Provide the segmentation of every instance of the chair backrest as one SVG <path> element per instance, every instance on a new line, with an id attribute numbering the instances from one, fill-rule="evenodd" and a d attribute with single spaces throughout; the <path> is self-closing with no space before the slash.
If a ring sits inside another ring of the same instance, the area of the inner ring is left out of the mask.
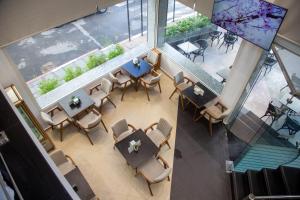
<path id="1" fill-rule="evenodd" d="M 42 111 L 40 113 L 43 120 L 47 123 L 51 125 L 54 125 L 54 123 L 50 115 Z"/>
<path id="2" fill-rule="evenodd" d="M 90 119 L 92 120 L 88 121 L 87 126 L 88 129 L 91 129 L 95 127 L 100 123 L 101 119 L 101 115 L 96 115 L 95 113 L 91 113 L 91 115 L 95 116 L 94 117 Z"/>
<path id="3" fill-rule="evenodd" d="M 125 120 L 127 119 L 123 119 L 117 122 L 111 127 L 113 132 L 114 136 L 118 137 L 119 136 L 123 133 L 129 130 L 127 121 Z"/>
<path id="4" fill-rule="evenodd" d="M 164 169 L 161 174 L 154 179 L 153 182 L 157 183 L 162 181 L 166 179 L 169 175 L 171 172 L 171 168 L 166 168 L 168 169 Z"/>
<path id="5" fill-rule="evenodd" d="M 184 82 L 184 75 L 182 71 L 178 73 L 174 76 L 174 85 L 176 86 Z"/>
<path id="6" fill-rule="evenodd" d="M 164 118 L 160 118 L 159 123 L 158 121 L 157 129 L 161 131 L 165 137 L 168 137 L 171 133 L 172 127 Z"/>
<path id="7" fill-rule="evenodd" d="M 118 81 L 117 77 L 110 72 L 109 75 L 110 78 L 112 82 L 117 83 Z"/>
<path id="8" fill-rule="evenodd" d="M 103 92 L 107 94 L 108 94 L 110 93 L 112 88 L 112 84 L 111 81 L 107 80 L 109 79 L 104 78 L 103 77 L 101 81 L 101 85 L 100 87 Z"/>
<path id="9" fill-rule="evenodd" d="M 149 62 L 154 65 L 156 65 L 158 63 L 159 55 L 151 50 L 151 52 L 150 50 L 147 54 L 147 58 L 148 62 Z"/>
<path id="10" fill-rule="evenodd" d="M 64 163 L 68 162 L 68 161 L 64 153 L 62 152 L 64 151 L 58 150 L 56 151 L 55 151 L 50 154 L 50 156 L 56 165 L 59 166 Z"/>
<path id="11" fill-rule="evenodd" d="M 154 76 L 151 78 L 149 83 L 150 85 L 154 85 L 160 81 L 161 74 L 157 75 L 159 76 Z"/>
<path id="12" fill-rule="evenodd" d="M 218 120 L 222 120 L 226 117 L 231 113 L 231 109 L 228 108 L 223 112 Z"/>

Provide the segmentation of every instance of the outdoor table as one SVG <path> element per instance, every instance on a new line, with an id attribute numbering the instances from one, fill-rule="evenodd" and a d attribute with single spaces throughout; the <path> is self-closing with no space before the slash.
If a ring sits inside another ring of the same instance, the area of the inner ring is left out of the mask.
<path id="1" fill-rule="evenodd" d="M 129 165 L 136 169 L 138 167 L 142 164 L 150 159 L 155 155 L 158 153 L 159 149 L 152 141 L 144 132 L 143 130 L 139 129 L 124 139 L 116 143 L 116 145 L 115 145 L 120 152 L 126 160 Z M 130 153 L 128 152 L 129 142 L 133 140 L 137 141 L 141 139 L 141 146 L 140 146 L 138 151 L 136 152 L 134 151 Z"/>
<path id="2" fill-rule="evenodd" d="M 94 105 L 94 101 L 91 98 L 83 89 L 78 89 L 80 90 L 77 90 L 63 98 L 58 102 L 59 104 L 64 110 L 70 118 L 74 118 L 79 114 L 88 109 Z M 80 106 L 72 107 L 71 108 L 70 103 L 72 99 L 72 97 L 78 97 L 80 100 L 81 101 Z"/>
<path id="3" fill-rule="evenodd" d="M 177 47 L 181 49 L 185 54 L 189 56 L 190 54 L 191 53 L 199 49 L 198 47 L 191 43 L 191 42 L 188 41 L 177 45 Z"/>
<path id="4" fill-rule="evenodd" d="M 199 109 L 199 113 L 201 112 L 207 103 L 217 97 L 217 95 L 215 94 L 199 82 L 198 82 L 194 85 L 196 85 L 201 88 L 204 92 L 203 96 L 201 95 L 196 95 L 194 92 L 194 86 L 191 86 L 182 91 L 183 98 L 188 100 L 188 104 L 191 103 L 195 106 L 195 110 L 193 118 L 194 121 L 198 121 L 201 117 L 201 113 L 200 116 L 197 116 L 197 112 Z"/>

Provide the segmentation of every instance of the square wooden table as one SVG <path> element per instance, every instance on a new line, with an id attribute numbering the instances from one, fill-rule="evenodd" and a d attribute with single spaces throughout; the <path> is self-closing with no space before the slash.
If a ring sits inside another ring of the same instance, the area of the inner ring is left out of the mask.
<path id="1" fill-rule="evenodd" d="M 82 174 L 78 167 L 75 167 L 75 168 L 66 174 L 65 177 L 70 184 L 73 188 L 73 190 L 75 186 L 77 189 L 77 191 L 75 191 L 82 200 L 90 200 L 94 198 L 95 198 L 95 194 L 92 190 L 90 186 Z"/>
<path id="2" fill-rule="evenodd" d="M 79 89 L 63 98 L 58 102 L 59 104 L 64 110 L 70 118 L 74 118 L 75 117 L 82 112 L 87 109 L 94 105 L 94 101 L 91 98 L 83 89 Z M 72 99 L 72 97 L 77 97 L 79 98 L 81 102 L 80 106 L 71 108 L 70 106 L 70 102 Z"/>
<path id="3" fill-rule="evenodd" d="M 196 108 L 194 114 L 193 120 L 196 121 L 200 119 L 201 115 L 197 117 L 197 111 L 200 110 L 200 113 L 202 109 L 205 108 L 205 104 L 217 97 L 217 95 L 211 91 L 199 82 L 197 82 L 196 85 L 201 88 L 204 92 L 203 96 L 199 95 L 196 95 L 194 92 L 194 86 L 191 86 L 182 91 L 182 94 L 184 98 L 188 100 L 188 102 L 193 104 L 195 107 Z"/>
<path id="4" fill-rule="evenodd" d="M 198 47 L 191 43 L 192 42 L 187 41 L 187 42 L 182 43 L 176 46 L 179 48 L 187 54 L 189 54 L 199 49 Z"/>
<path id="5" fill-rule="evenodd" d="M 139 129 L 124 139 L 117 143 L 116 144 L 117 148 L 126 160 L 128 164 L 135 168 L 139 167 L 142 164 L 150 159 L 155 155 L 158 153 L 159 149 L 152 141 L 144 132 L 143 130 Z M 138 152 L 134 151 L 130 153 L 128 152 L 129 142 L 133 140 L 137 141 L 141 139 L 141 145 L 139 148 Z"/>

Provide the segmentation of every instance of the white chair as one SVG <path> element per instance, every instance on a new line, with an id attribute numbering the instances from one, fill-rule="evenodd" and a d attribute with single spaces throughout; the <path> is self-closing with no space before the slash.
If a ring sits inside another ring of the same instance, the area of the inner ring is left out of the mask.
<path id="1" fill-rule="evenodd" d="M 170 168 L 168 164 L 163 158 L 159 156 L 159 157 L 156 158 L 154 157 L 141 165 L 141 166 L 137 168 L 137 174 L 141 174 L 145 179 L 146 181 L 151 195 L 153 196 L 153 193 L 151 188 L 151 184 L 153 184 L 161 182 L 166 179 L 168 179 L 168 181 L 170 181 L 170 177 L 169 176 L 171 172 L 172 169 Z"/>
<path id="2" fill-rule="evenodd" d="M 167 144 L 170 149 L 171 149 L 170 145 L 168 142 L 169 139 L 171 135 L 172 127 L 165 119 L 161 118 L 158 122 L 151 124 L 147 129 L 146 127 L 145 132 L 147 135 L 154 143 L 160 150 L 163 145 Z M 148 134 L 148 129 L 149 131 L 151 128 L 151 130 Z M 155 129 L 154 128 L 155 125 L 157 125 Z"/>
<path id="3" fill-rule="evenodd" d="M 115 141 L 115 144 L 120 141 L 122 140 L 133 133 L 136 129 L 133 125 L 126 123 L 128 122 L 124 119 L 121 120 L 117 122 L 111 127 L 113 132 L 113 137 Z M 129 129 L 130 127 L 131 129 L 131 130 Z"/>
<path id="4" fill-rule="evenodd" d="M 116 106 L 112 101 L 110 97 L 110 95 L 112 88 L 112 84 L 108 79 L 104 78 L 102 78 L 100 84 L 97 85 L 89 89 L 89 93 L 91 98 L 92 98 L 95 103 L 95 105 L 101 113 L 101 109 L 103 105 L 106 102 L 110 102 L 116 109 Z"/>
<path id="5" fill-rule="evenodd" d="M 144 88 L 147 95 L 148 101 L 150 101 L 149 92 L 148 94 L 148 89 L 154 88 L 154 87 L 158 86 L 159 88 L 160 94 L 161 92 L 160 80 L 161 74 L 157 72 L 154 70 L 152 70 L 151 73 L 150 73 L 146 75 L 140 79 L 141 81 L 141 83 Z"/>
<path id="6" fill-rule="evenodd" d="M 62 175 L 66 175 L 67 174 L 75 168 L 77 167 L 73 160 L 70 156 L 64 154 L 63 151 L 59 150 L 56 150 L 50 154 L 50 156 L 62 174 Z"/>
<path id="7" fill-rule="evenodd" d="M 107 133 L 108 131 L 102 119 L 102 118 L 101 114 L 94 109 L 93 109 L 89 111 L 88 114 L 85 115 L 81 118 L 77 120 L 76 119 L 76 123 L 81 130 L 83 130 L 83 131 L 89 140 L 92 145 L 93 145 L 93 143 L 90 137 L 89 138 L 89 133 L 93 130 L 94 130 L 101 122 Z"/>
<path id="8" fill-rule="evenodd" d="M 122 94 L 121 101 L 123 100 L 124 96 L 125 93 L 128 86 L 134 83 L 132 79 L 127 75 L 120 70 L 114 73 L 109 73 L 109 76 L 113 84 L 112 85 L 112 89 L 113 91 L 115 87 L 118 87 L 122 89 Z"/>
<path id="9" fill-rule="evenodd" d="M 148 52 L 146 56 L 144 57 L 144 61 L 145 60 L 155 69 L 156 69 L 160 66 L 158 66 L 159 62 L 159 56 L 161 55 L 154 51 L 156 50 L 152 49 L 152 50 Z"/>
<path id="10" fill-rule="evenodd" d="M 72 123 L 72 119 L 70 119 L 66 113 L 60 108 L 56 106 L 52 109 L 50 111 L 46 112 L 41 111 L 40 113 L 43 120 L 48 124 L 49 124 L 53 132 L 54 129 L 59 129 L 60 133 L 60 140 L 63 141 L 63 128 L 68 125 Z"/>

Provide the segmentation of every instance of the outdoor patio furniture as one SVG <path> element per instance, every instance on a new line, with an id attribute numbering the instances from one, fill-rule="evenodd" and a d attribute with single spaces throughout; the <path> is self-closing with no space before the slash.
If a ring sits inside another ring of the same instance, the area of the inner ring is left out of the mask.
<path id="1" fill-rule="evenodd" d="M 115 141 L 115 144 L 118 142 L 119 142 L 127 137 L 133 133 L 137 129 L 132 125 L 127 123 L 126 119 L 123 119 L 117 122 L 113 125 L 112 126 L 113 137 Z M 131 129 L 131 130 L 129 129 L 130 127 Z M 114 144 L 114 148 L 115 146 Z"/>
<path id="2" fill-rule="evenodd" d="M 231 33 L 224 33 L 224 39 L 222 43 L 219 47 L 220 49 L 224 44 L 226 47 L 226 54 L 227 52 L 229 47 L 231 46 L 233 50 L 235 42 L 238 40 L 238 37 L 235 35 Z"/>
<path id="3" fill-rule="evenodd" d="M 89 140 L 92 145 L 93 145 L 93 143 L 90 137 L 89 138 L 89 133 L 93 130 L 94 130 L 101 122 L 107 133 L 108 131 L 102 119 L 102 117 L 100 113 L 94 109 L 91 109 L 88 113 L 81 118 L 76 120 L 76 124 L 77 124 L 79 129 L 83 131 Z"/>
<path id="4" fill-rule="evenodd" d="M 195 51 L 199 49 L 199 47 L 195 46 L 195 45 L 188 41 L 186 42 L 184 42 L 177 45 L 177 46 L 181 51 L 182 49 L 183 54 L 187 57 L 190 58 L 190 54 Z"/>
<path id="5" fill-rule="evenodd" d="M 220 31 L 213 31 L 209 33 L 209 34 L 211 41 L 211 47 L 213 44 L 214 40 L 216 40 L 216 38 L 218 42 L 217 45 L 219 44 L 220 38 L 222 34 L 222 32 Z"/>
<path id="6" fill-rule="evenodd" d="M 153 196 L 153 193 L 151 188 L 151 184 L 153 184 L 161 182 L 166 179 L 168 179 L 168 181 L 170 181 L 170 177 L 169 176 L 171 172 L 171 169 L 166 161 L 160 156 L 156 157 L 153 157 L 149 160 L 139 167 L 137 169 L 137 173 L 142 175 L 145 179 L 147 183 L 151 196 Z"/>
<path id="7" fill-rule="evenodd" d="M 194 55 L 193 62 L 194 62 L 196 57 L 201 56 L 202 56 L 203 60 L 204 63 L 204 55 L 206 48 L 207 50 L 208 44 L 206 40 L 198 40 L 196 43 L 201 47 L 197 50 L 191 53 L 192 54 Z"/>
<path id="8" fill-rule="evenodd" d="M 231 110 L 224 105 L 220 100 L 218 100 L 213 104 L 209 106 L 202 111 L 201 110 L 201 115 L 205 117 L 208 120 L 209 124 L 209 130 L 211 137 L 212 135 L 212 124 L 215 124 L 223 121 L 223 119 L 229 115 L 231 111 Z M 215 101 L 214 99 L 213 101 Z"/>
<path id="9" fill-rule="evenodd" d="M 152 50 L 148 52 L 146 56 L 144 57 L 144 61 L 145 59 L 148 63 L 149 64 L 150 64 L 152 68 L 156 70 L 157 69 L 159 68 L 159 64 L 160 54 L 156 49 L 152 49 Z"/>
<path id="10" fill-rule="evenodd" d="M 122 89 L 122 94 L 121 101 L 123 100 L 125 92 L 126 92 L 127 87 L 130 87 L 128 86 L 134 83 L 134 82 L 129 76 L 125 74 L 120 70 L 116 71 L 118 72 L 113 73 L 109 73 L 109 76 L 113 84 L 112 85 L 112 92 L 116 86 Z"/>
<path id="11" fill-rule="evenodd" d="M 112 89 L 112 84 L 108 79 L 104 78 L 102 78 L 100 84 L 97 85 L 89 89 L 89 92 L 91 97 L 95 103 L 95 105 L 98 109 L 100 113 L 103 105 L 106 102 L 110 102 L 116 109 L 116 106 L 112 101 L 110 98 L 110 94 Z"/>
<path id="12" fill-rule="evenodd" d="M 169 139 L 171 135 L 172 127 L 168 121 L 163 118 L 160 118 L 159 122 L 154 123 L 149 126 L 149 127 L 145 129 L 145 132 L 149 138 L 153 141 L 158 148 L 161 149 L 162 146 L 166 144 L 171 149 L 170 145 L 168 142 Z M 154 127 L 154 126 L 156 126 L 155 130 Z M 152 130 L 149 132 L 147 131 Z"/>
<path id="13" fill-rule="evenodd" d="M 282 129 L 287 129 L 290 136 L 291 135 L 295 135 L 300 129 L 300 120 L 299 116 L 290 116 L 288 114 L 284 123 L 281 128 L 280 128 L 275 131 L 277 132 Z"/>
<path id="14" fill-rule="evenodd" d="M 278 120 L 284 113 L 284 110 L 282 106 L 279 107 L 275 105 L 274 100 L 271 100 L 268 105 L 268 107 L 264 115 L 259 118 L 261 119 L 265 117 L 271 117 L 271 125 L 272 125 L 274 121 Z"/>
<path id="15" fill-rule="evenodd" d="M 50 156 L 53 161 L 56 165 L 62 174 L 63 175 L 65 175 L 71 171 L 76 168 L 76 165 L 72 158 L 70 156 L 63 154 L 65 153 L 61 150 L 56 150 L 50 154 Z"/>
<path id="16" fill-rule="evenodd" d="M 144 88 L 147 95 L 148 101 L 150 101 L 150 99 L 149 95 L 148 90 L 157 86 L 159 87 L 159 90 L 161 94 L 161 89 L 160 80 L 161 74 L 154 70 L 152 70 L 151 73 L 150 73 L 146 75 L 140 79 L 141 83 L 141 84 Z"/>
<path id="17" fill-rule="evenodd" d="M 60 135 L 60 140 L 63 141 L 63 128 L 68 125 L 72 123 L 72 120 L 68 117 L 67 113 L 57 106 L 46 112 L 41 111 L 40 113 L 43 120 L 51 127 L 52 131 L 55 129 L 59 129 Z"/>
<path id="18" fill-rule="evenodd" d="M 269 52 L 263 64 L 264 69 L 265 69 L 264 73 L 263 77 L 264 76 L 271 71 L 273 66 L 277 63 L 277 60 L 273 57 L 275 57 L 274 54 L 270 53 Z"/>
<path id="19" fill-rule="evenodd" d="M 195 84 L 192 80 L 184 76 L 183 72 L 182 71 L 178 73 L 174 76 L 173 81 L 173 83 L 175 87 L 174 91 L 172 93 L 169 98 L 170 99 L 171 99 L 173 95 L 177 92 L 178 92 L 181 100 L 182 105 L 182 109 L 184 107 L 183 104 L 183 100 L 182 91 L 189 87 L 190 87 L 190 82 L 193 86 Z"/>

